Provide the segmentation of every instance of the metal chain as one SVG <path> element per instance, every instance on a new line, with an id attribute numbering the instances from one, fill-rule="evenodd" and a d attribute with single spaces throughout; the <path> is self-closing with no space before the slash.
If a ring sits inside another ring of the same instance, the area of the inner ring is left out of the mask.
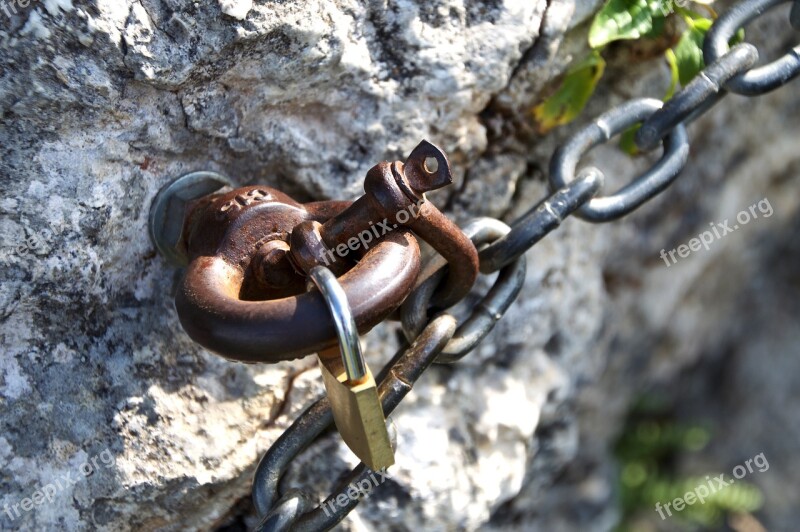
<path id="1" fill-rule="evenodd" d="M 653 99 L 635 99 L 612 109 L 573 136 L 555 152 L 550 165 L 549 181 L 554 192 L 515 222 L 511 228 L 494 219 L 477 219 L 462 229 L 479 248 L 481 273 L 500 272 L 492 288 L 461 325 L 446 310 L 429 319 L 431 296 L 444 278 L 444 259 L 433 255 L 423 266 L 416 288 L 404 303 L 401 312 L 404 332 L 410 345 L 401 349 L 377 376 L 378 390 L 386 416 L 390 414 L 410 391 L 414 383 L 433 362 L 452 363 L 463 357 L 487 335 L 519 294 L 525 277 L 524 253 L 553 230 L 571 213 L 590 222 L 606 222 L 625 216 L 667 188 L 678 176 L 688 160 L 689 144 L 685 126 L 709 110 L 729 92 L 750 96 L 768 93 L 800 75 L 800 44 L 773 63 L 754 69 L 759 53 L 751 44 L 727 45 L 737 31 L 774 6 L 793 1 L 789 23 L 800 32 L 800 0 L 745 0 L 717 19 L 704 40 L 705 70 L 665 104 Z M 360 499 L 348 495 L 348 489 L 373 474 L 363 463 L 354 469 L 324 502 L 316 505 L 313 496 L 301 490 L 291 490 L 278 498 L 280 478 L 293 459 L 334 423 L 328 399 L 323 397 L 301 414 L 264 455 L 257 468 L 253 484 L 253 501 L 261 520 L 258 531 L 314 531 L 331 529 L 356 507 Z M 646 152 L 664 143 L 664 154 L 654 166 L 612 195 L 599 196 L 605 177 L 598 168 L 588 167 L 576 170 L 584 153 L 641 122 L 635 143 Z M 348 503 L 323 505 L 343 496 Z"/>

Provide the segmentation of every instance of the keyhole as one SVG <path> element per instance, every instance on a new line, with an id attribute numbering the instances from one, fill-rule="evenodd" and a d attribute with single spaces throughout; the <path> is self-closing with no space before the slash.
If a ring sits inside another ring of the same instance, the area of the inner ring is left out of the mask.
<path id="1" fill-rule="evenodd" d="M 438 170 L 438 160 L 434 157 L 427 157 L 424 162 L 424 168 L 427 173 L 432 174 L 436 173 Z"/>

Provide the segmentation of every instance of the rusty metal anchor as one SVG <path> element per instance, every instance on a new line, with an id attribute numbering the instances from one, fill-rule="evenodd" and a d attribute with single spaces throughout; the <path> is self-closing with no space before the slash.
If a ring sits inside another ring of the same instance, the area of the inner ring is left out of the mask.
<path id="1" fill-rule="evenodd" d="M 434 303 L 443 309 L 467 294 L 478 274 L 478 255 L 471 241 L 424 196 L 425 192 L 443 187 L 452 181 L 448 160 L 441 150 L 425 140 L 416 147 L 405 162 L 381 162 L 367 173 L 364 196 L 354 202 L 326 201 L 301 204 L 277 190 L 260 185 L 233 189 L 229 181 L 214 172 L 200 172 L 184 176 L 160 191 L 151 208 L 150 233 L 157 247 L 168 259 L 189 265 L 175 299 L 181 324 L 192 339 L 226 358 L 246 362 L 271 362 L 302 357 L 337 345 L 336 331 L 324 301 L 316 288 L 309 291 L 307 274 L 315 265 L 330 263 L 331 250 L 346 245 L 349 251 L 331 266 L 345 292 L 359 331 L 364 333 L 394 312 L 418 283 L 421 253 L 414 234 L 426 241 L 449 261 L 449 278 L 440 291 L 434 295 Z M 352 245 L 365 230 L 377 237 L 359 248 Z M 416 216 L 402 215 L 415 206 Z M 377 223 L 384 228 L 380 234 L 373 229 Z"/>

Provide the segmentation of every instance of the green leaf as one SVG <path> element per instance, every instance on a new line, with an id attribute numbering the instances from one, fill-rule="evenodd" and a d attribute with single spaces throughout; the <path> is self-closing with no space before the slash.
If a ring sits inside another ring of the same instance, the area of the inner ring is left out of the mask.
<path id="1" fill-rule="evenodd" d="M 678 84 L 685 86 L 693 80 L 705 66 L 703 55 L 703 42 L 714 21 L 691 11 L 680 8 L 679 12 L 685 19 L 688 27 L 675 47 L 665 52 L 666 59 L 670 67 L 672 76 L 672 82 L 665 99 L 670 99 L 674 94 Z M 734 36 L 729 44 L 732 46 L 744 41 L 744 33 L 741 29 Z"/>
<path id="2" fill-rule="evenodd" d="M 628 129 L 621 135 L 620 142 L 620 149 L 627 154 L 631 156 L 635 156 L 641 154 L 635 142 L 635 137 L 641 126 L 641 124 L 636 124 Z"/>
<path id="3" fill-rule="evenodd" d="M 532 110 L 540 133 L 545 133 L 557 126 L 569 123 L 577 117 L 587 104 L 604 72 L 606 63 L 598 51 L 594 51 L 587 57 L 570 68 L 558 90 L 545 101 Z"/>
<path id="4" fill-rule="evenodd" d="M 713 23 L 712 19 L 702 18 L 693 18 L 687 17 L 686 19 L 689 26 L 682 36 L 680 40 L 673 50 L 675 62 L 678 70 L 678 80 L 682 86 L 686 86 L 705 66 L 703 56 L 703 42 L 707 33 Z"/>
<path id="5" fill-rule="evenodd" d="M 655 39 L 659 37 L 664 34 L 665 27 L 666 23 L 666 16 L 656 15 L 653 19 L 653 26 L 651 30 L 642 37 L 650 39 Z"/>
<path id="6" fill-rule="evenodd" d="M 740 28 L 734 36 L 729 43 L 730 47 L 740 43 L 744 42 L 745 38 L 745 32 L 744 28 Z"/>
<path id="7" fill-rule="evenodd" d="M 609 0 L 594 17 L 589 33 L 589 43 L 591 47 L 596 49 L 614 41 L 636 39 L 651 34 L 658 29 L 657 24 L 658 19 L 662 19 L 673 12 L 673 0 Z"/>
<path id="8" fill-rule="evenodd" d="M 664 99 L 665 101 L 671 99 L 674 95 L 677 89 L 679 82 L 679 69 L 677 57 L 672 49 L 668 49 L 665 53 L 666 59 L 669 65 L 671 74 L 671 84 Z"/>

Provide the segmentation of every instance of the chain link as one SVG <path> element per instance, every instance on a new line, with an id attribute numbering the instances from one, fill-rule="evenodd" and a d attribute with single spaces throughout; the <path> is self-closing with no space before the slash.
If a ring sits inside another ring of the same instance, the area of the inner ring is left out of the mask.
<path id="1" fill-rule="evenodd" d="M 721 87 L 736 76 L 748 70 L 758 61 L 758 51 L 754 46 L 744 43 L 736 46 L 717 61 L 709 66 L 700 73 L 682 90 L 676 94 L 643 123 L 635 138 L 637 146 L 644 151 L 648 151 L 656 147 L 666 135 L 681 123 L 688 124 L 709 110 L 728 94 Z"/>
<path id="2" fill-rule="evenodd" d="M 655 165 L 618 191 L 608 196 L 594 197 L 576 211 L 577 216 L 587 221 L 596 222 L 606 222 L 615 220 L 631 212 L 668 187 L 678 176 L 688 160 L 689 150 L 688 136 L 684 125 L 680 124 L 667 134 L 664 144 L 664 155 Z M 575 134 L 556 150 L 550 165 L 550 182 L 553 189 L 563 188 L 573 180 L 576 168 L 581 159 L 588 151 L 647 119 L 664 106 L 662 101 L 644 98 L 625 102 L 602 115 L 589 125 Z"/>
<path id="3" fill-rule="evenodd" d="M 729 50 L 729 42 L 736 32 L 771 8 L 790 0 L 745 0 L 715 21 L 704 42 L 705 69 L 666 104 L 652 99 L 631 100 L 609 111 L 569 139 L 552 157 L 549 177 L 554 193 L 531 209 L 510 227 L 494 219 L 477 219 L 462 229 L 479 247 L 481 272 L 485 274 L 501 271 L 492 288 L 460 326 L 446 310 L 429 319 L 431 297 L 444 278 L 443 259 L 435 255 L 424 264 L 415 289 L 400 309 L 404 332 L 410 345 L 401 349 L 378 375 L 378 391 L 386 416 L 394 410 L 426 369 L 434 362 L 452 363 L 464 356 L 488 334 L 519 293 L 525 278 L 524 253 L 573 214 L 592 222 L 608 222 L 628 214 L 669 186 L 687 163 L 689 147 L 686 125 L 716 105 L 728 91 L 749 96 L 759 95 L 778 88 L 800 74 L 800 44 L 771 64 L 751 70 L 759 58 L 754 46 L 742 43 Z M 328 530 L 341 521 L 359 502 L 347 494 L 348 488 L 371 475 L 364 463 L 353 469 L 326 500 L 316 506 L 310 493 L 292 489 L 278 499 L 280 478 L 294 458 L 334 424 L 328 399 L 323 397 L 301 414 L 264 455 L 257 468 L 253 484 L 253 499 L 258 514 L 263 517 L 257 531 L 301 530 L 306 531 Z M 664 142 L 664 154 L 654 166 L 614 194 L 597 198 L 605 180 L 602 171 L 591 167 L 576 170 L 582 156 L 594 147 L 643 121 L 635 142 L 645 152 Z M 790 17 L 791 26 L 800 31 L 800 0 L 794 0 Z M 348 500 L 345 505 L 326 504 L 343 496 Z"/>
<path id="4" fill-rule="evenodd" d="M 482 273 L 490 273 L 498 270 L 520 257 L 545 236 L 560 225 L 564 219 L 597 194 L 603 184 L 604 176 L 600 170 L 590 167 L 581 171 L 578 177 L 535 206 L 514 223 L 510 232 L 479 252 L 480 265 Z"/>
<path id="5" fill-rule="evenodd" d="M 347 487 L 370 472 L 362 463 L 350 473 L 341 488 L 312 510 L 305 512 L 296 511 L 302 506 L 298 492 L 288 495 L 294 502 L 283 504 L 287 499 L 278 500 L 278 490 L 281 477 L 294 458 L 326 430 L 333 427 L 333 416 L 328 398 L 323 397 L 304 411 L 263 456 L 256 470 L 253 483 L 253 501 L 259 515 L 266 516 L 259 527 L 259 531 L 298 530 L 327 530 L 339 522 L 357 505 L 358 501 L 347 495 Z M 377 376 L 378 390 L 384 412 L 387 417 L 411 390 L 413 385 L 436 358 L 456 331 L 456 320 L 447 313 L 433 319 L 410 346 L 400 350 Z M 325 512 L 323 508 L 327 502 L 336 500 L 343 493 L 348 501 L 345 505 L 334 504 L 334 511 Z M 270 515 L 276 500 L 280 506 L 280 516 Z M 307 500 L 311 497 L 303 495 Z"/>
<path id="6" fill-rule="evenodd" d="M 793 0 L 748 0 L 735 6 L 716 20 L 706 37 L 703 48 L 706 65 L 715 63 L 729 51 L 729 43 L 734 37 L 737 31 L 762 15 L 768 10 L 781 4 L 790 2 Z M 767 65 L 739 74 L 724 85 L 727 90 L 741 95 L 754 96 L 764 94 L 780 87 L 800 74 L 800 44 L 780 58 Z M 794 13 L 791 20 L 795 27 L 797 7 L 795 0 Z"/>
<path id="7" fill-rule="evenodd" d="M 493 328 L 516 298 L 523 287 L 526 271 L 526 259 L 521 255 L 512 262 L 501 269 L 491 289 L 472 310 L 469 316 L 458 328 L 455 334 L 442 351 L 436 363 L 453 363 L 459 360 L 474 348 Z M 413 341 L 424 328 L 429 319 L 428 314 L 431 307 L 431 298 L 444 278 L 446 262 L 440 255 L 434 255 L 423 267 L 422 273 L 424 281 L 408 296 L 401 308 L 401 319 L 405 335 L 408 341 Z M 463 228 L 464 232 L 478 248 L 508 234 L 512 229 L 505 224 L 492 218 L 481 218 L 472 221 Z"/>

